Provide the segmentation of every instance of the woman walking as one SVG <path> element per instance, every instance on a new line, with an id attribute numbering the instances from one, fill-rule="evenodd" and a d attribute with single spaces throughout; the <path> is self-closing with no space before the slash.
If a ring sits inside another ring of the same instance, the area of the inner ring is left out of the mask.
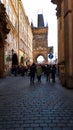
<path id="1" fill-rule="evenodd" d="M 36 68 L 36 74 L 38 81 L 38 83 L 41 83 L 41 81 L 42 69 L 41 65 L 38 64 Z"/>

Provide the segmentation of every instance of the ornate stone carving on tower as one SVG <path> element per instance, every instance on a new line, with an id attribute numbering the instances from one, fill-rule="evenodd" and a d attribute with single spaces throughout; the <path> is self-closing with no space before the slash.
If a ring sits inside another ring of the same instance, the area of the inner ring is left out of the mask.
<path id="1" fill-rule="evenodd" d="M 46 63 L 47 61 L 48 63 L 48 26 L 45 27 L 44 25 L 44 21 L 43 16 L 42 14 L 38 14 L 38 22 L 37 27 L 33 27 L 32 25 L 33 39 L 33 61 L 36 62 L 37 62 L 37 60 L 38 56 L 42 55 L 44 58 Z"/>

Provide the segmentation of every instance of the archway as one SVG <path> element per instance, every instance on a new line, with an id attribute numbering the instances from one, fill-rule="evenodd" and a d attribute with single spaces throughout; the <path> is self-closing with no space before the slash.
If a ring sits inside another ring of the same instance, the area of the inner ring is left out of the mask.
<path id="1" fill-rule="evenodd" d="M 44 63 L 45 59 L 42 55 L 41 55 L 37 57 L 37 63 Z"/>
<path id="2" fill-rule="evenodd" d="M 16 53 L 14 53 L 12 57 L 12 67 L 14 65 L 18 65 L 18 58 Z"/>

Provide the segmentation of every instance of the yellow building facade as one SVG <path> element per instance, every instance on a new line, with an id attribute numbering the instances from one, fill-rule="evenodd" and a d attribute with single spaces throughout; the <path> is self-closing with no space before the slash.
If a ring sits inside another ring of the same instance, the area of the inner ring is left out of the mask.
<path id="1" fill-rule="evenodd" d="M 30 24 L 27 16 L 26 15 L 24 8 L 22 4 L 22 1 L 20 0 L 1 0 L 1 1 L 4 5 L 6 9 L 7 17 L 8 29 L 9 27 L 10 31 L 8 35 L 7 34 L 7 39 L 5 40 L 4 55 L 4 72 L 7 73 L 9 73 L 7 72 L 11 69 L 12 63 L 12 56 L 15 52 L 16 54 L 17 55 L 19 64 L 23 64 L 26 65 L 33 61 L 32 48 L 33 36 Z M 23 57 L 23 61 L 22 59 Z"/>

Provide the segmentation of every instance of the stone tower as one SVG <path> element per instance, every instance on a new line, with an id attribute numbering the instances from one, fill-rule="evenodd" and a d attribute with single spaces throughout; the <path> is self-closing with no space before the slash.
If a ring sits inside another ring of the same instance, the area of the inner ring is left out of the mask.
<path id="1" fill-rule="evenodd" d="M 44 57 L 45 61 L 45 63 L 48 62 L 48 26 L 45 27 L 44 23 L 44 19 L 42 14 L 38 14 L 37 27 L 32 27 L 33 37 L 33 61 L 36 62 L 37 62 L 38 55 L 39 57 L 40 55 Z"/>

